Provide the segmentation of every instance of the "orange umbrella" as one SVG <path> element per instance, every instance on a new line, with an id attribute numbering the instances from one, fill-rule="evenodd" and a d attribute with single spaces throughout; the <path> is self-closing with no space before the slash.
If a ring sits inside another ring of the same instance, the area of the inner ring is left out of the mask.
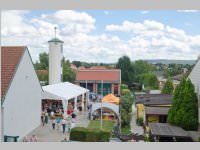
<path id="1" fill-rule="evenodd" d="M 120 100 L 119 97 L 114 96 L 112 93 L 110 94 L 109 94 L 103 97 L 102 102 L 115 103 L 113 104 L 119 105 Z"/>

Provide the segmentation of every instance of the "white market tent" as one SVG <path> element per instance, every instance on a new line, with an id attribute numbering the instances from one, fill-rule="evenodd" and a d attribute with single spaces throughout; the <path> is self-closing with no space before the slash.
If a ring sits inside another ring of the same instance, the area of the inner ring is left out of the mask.
<path id="1" fill-rule="evenodd" d="M 82 98 L 84 98 L 84 94 L 86 94 L 86 101 L 88 101 L 89 95 L 88 97 L 89 90 L 81 87 L 77 85 L 73 84 L 69 82 L 61 82 L 63 83 L 59 83 L 45 86 L 42 87 L 44 92 L 43 95 L 43 99 L 49 99 L 62 100 L 65 111 L 68 105 L 68 100 L 75 98 L 75 107 L 77 104 L 77 97 L 81 95 L 82 95 Z M 76 106 L 75 109 L 77 109 Z"/>

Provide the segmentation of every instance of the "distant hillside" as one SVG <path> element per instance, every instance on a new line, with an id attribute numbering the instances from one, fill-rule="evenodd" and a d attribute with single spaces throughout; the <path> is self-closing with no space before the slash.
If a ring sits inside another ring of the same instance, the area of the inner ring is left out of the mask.
<path id="1" fill-rule="evenodd" d="M 153 60 L 154 59 L 150 60 L 145 60 L 148 61 L 150 63 L 154 64 L 158 63 L 167 64 L 173 64 L 171 63 L 180 64 L 187 64 L 191 65 L 195 64 L 196 60 L 173 60 L 161 59 L 157 59 Z"/>

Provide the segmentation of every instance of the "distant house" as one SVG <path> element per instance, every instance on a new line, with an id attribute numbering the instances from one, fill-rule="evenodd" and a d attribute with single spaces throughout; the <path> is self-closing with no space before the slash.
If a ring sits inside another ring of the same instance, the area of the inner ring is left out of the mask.
<path id="1" fill-rule="evenodd" d="M 159 85 L 160 89 L 163 89 L 164 86 L 167 80 L 168 79 L 160 77 L 159 79 L 158 77 Z M 172 81 L 174 89 L 175 89 L 180 82 L 180 79 L 177 80 L 175 77 L 173 80 L 172 78 Z"/>
<path id="2" fill-rule="evenodd" d="M 198 98 L 198 104 L 199 110 L 198 108 L 199 112 L 198 110 L 199 122 L 199 128 L 198 128 L 200 131 L 200 60 L 199 60 L 194 67 L 189 76 L 189 78 L 192 82 L 194 84 L 195 88 Z"/>
<path id="3" fill-rule="evenodd" d="M 77 71 L 78 68 L 77 68 L 75 64 L 70 64 L 70 68 L 75 71 Z"/>
<path id="4" fill-rule="evenodd" d="M 144 121 L 145 125 L 148 125 L 148 123 L 157 122 L 166 123 L 167 121 L 168 111 L 171 106 L 171 102 L 173 97 L 171 96 L 173 95 L 165 94 L 146 94 L 148 95 L 138 96 L 137 96 L 135 101 L 137 112 L 136 117 L 137 115 L 137 119 L 138 118 L 142 117 Z"/>
<path id="5" fill-rule="evenodd" d="M 48 70 L 36 70 L 36 72 L 39 78 L 41 86 L 42 85 L 43 86 L 48 84 Z"/>
<path id="6" fill-rule="evenodd" d="M 90 90 L 90 92 L 93 92 L 99 95 L 101 95 L 103 91 L 103 95 L 106 95 L 112 93 L 116 95 L 120 95 L 121 74 L 121 70 L 117 69 L 104 69 L 101 68 L 97 69 L 79 69 L 76 74 L 76 84 L 81 86 Z M 102 91 L 102 86 L 103 88 L 103 90 Z"/>
<path id="7" fill-rule="evenodd" d="M 6 46 L 1 48 L 1 118 L 2 134 L 1 138 L 5 138 L 9 136 L 14 137 L 19 136 L 18 140 L 22 138 L 33 130 L 40 125 L 41 102 L 42 94 L 42 90 L 37 76 L 27 47 L 10 47 Z"/>

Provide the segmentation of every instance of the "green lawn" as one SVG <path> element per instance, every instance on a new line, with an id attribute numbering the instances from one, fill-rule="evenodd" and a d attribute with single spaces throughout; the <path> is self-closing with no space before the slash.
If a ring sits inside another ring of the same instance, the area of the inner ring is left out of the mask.
<path id="1" fill-rule="evenodd" d="M 102 126 L 104 130 L 110 131 L 110 133 L 113 129 L 114 125 L 114 121 L 108 120 L 103 120 Z M 93 120 L 89 122 L 88 128 L 100 128 L 100 120 Z"/>

